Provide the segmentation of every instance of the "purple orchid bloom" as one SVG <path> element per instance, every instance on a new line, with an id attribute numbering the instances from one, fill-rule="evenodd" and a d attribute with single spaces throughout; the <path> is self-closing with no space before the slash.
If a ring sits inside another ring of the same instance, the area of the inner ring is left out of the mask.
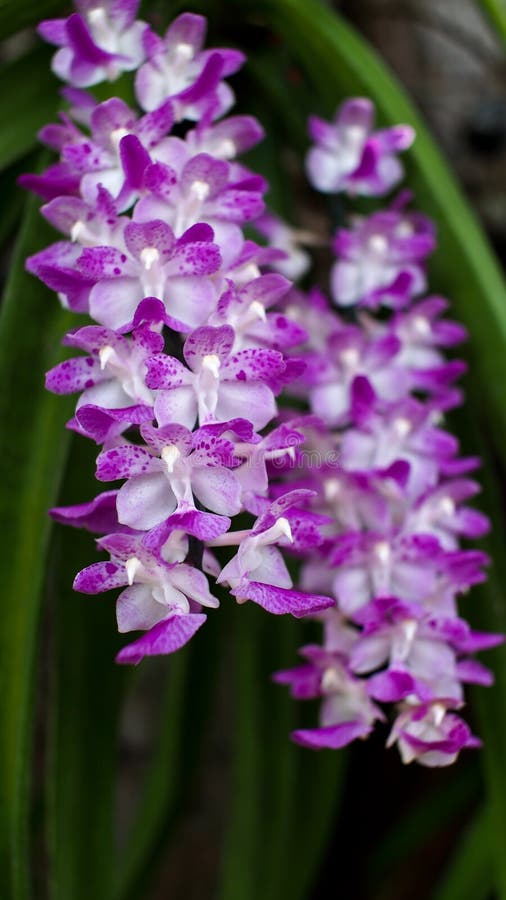
<path id="1" fill-rule="evenodd" d="M 97 459 L 97 478 L 101 481 L 128 479 L 118 493 L 117 502 L 118 520 L 136 530 L 147 531 L 164 521 L 175 511 L 182 512 L 195 509 L 194 496 L 205 508 L 224 517 L 237 515 L 241 510 L 241 488 L 231 469 L 238 464 L 231 441 L 222 436 L 226 432 L 233 432 L 235 426 L 233 422 L 221 424 L 220 429 L 205 427 L 192 433 L 181 425 L 166 425 L 163 429 L 141 424 L 141 434 L 148 446 L 126 444 L 102 452 Z M 225 528 L 229 526 L 231 520 L 225 520 Z"/>
<path id="2" fill-rule="evenodd" d="M 118 409 L 140 405 L 152 408 L 154 400 L 153 392 L 145 385 L 146 359 L 163 348 L 164 341 L 161 335 L 144 325 L 133 331 L 131 338 L 127 338 L 110 329 L 94 326 L 86 326 L 76 331 L 68 333 L 64 340 L 66 344 L 87 351 L 91 355 L 73 358 L 60 363 L 46 374 L 46 387 L 58 395 L 82 391 L 76 408 L 91 404 L 107 410 Z"/>
<path id="3" fill-rule="evenodd" d="M 202 606 L 215 608 L 219 605 L 217 600 L 210 594 L 206 577 L 197 569 L 181 561 L 186 555 L 186 537 L 182 532 L 176 531 L 170 561 L 164 561 L 150 553 L 143 545 L 139 536 L 117 533 L 100 539 L 99 546 L 110 553 L 111 561 L 97 562 L 83 570 L 77 575 L 74 585 L 75 589 L 90 594 L 100 593 L 114 588 L 128 586 L 119 596 L 117 603 L 118 627 L 121 633 L 136 630 L 147 631 L 146 639 L 143 643 L 144 655 L 171 652 L 187 642 L 206 617 L 199 612 Z M 163 644 L 157 651 L 158 638 L 161 633 L 171 635 L 174 618 L 176 631 L 181 641 L 175 640 L 171 650 Z M 119 661 L 138 662 L 123 650 Z M 167 631 L 159 628 L 153 634 L 152 629 L 163 622 L 167 624 Z M 181 624 L 180 618 L 190 616 L 188 624 Z M 154 640 L 152 647 L 148 635 Z"/>
<path id="4" fill-rule="evenodd" d="M 154 219 L 162 219 L 171 225 L 178 236 L 197 222 L 204 221 L 212 227 L 220 247 L 231 243 L 236 247 L 241 247 L 242 233 L 239 226 L 257 217 L 265 207 L 262 196 L 264 184 L 262 179 L 252 177 L 239 181 L 232 179 L 228 162 L 215 159 L 207 154 L 202 153 L 189 158 L 178 175 L 174 169 L 162 163 L 154 163 L 145 169 L 143 182 L 146 193 L 136 205 L 134 215 L 135 221 L 144 222 Z"/>
<path id="5" fill-rule="evenodd" d="M 481 747 L 481 741 L 473 736 L 469 728 L 458 716 L 447 712 L 444 704 L 436 703 L 413 706 L 407 705 L 395 722 L 388 744 L 390 746 L 397 742 L 403 763 L 411 763 L 414 759 L 429 767 L 450 765 L 455 761 L 461 749 Z"/>
<path id="6" fill-rule="evenodd" d="M 39 34 L 48 42 L 60 48 L 53 58 L 52 69 L 58 77 L 77 87 L 84 87 L 96 84 L 104 80 L 113 81 L 123 72 L 137 69 L 144 59 L 142 36 L 147 25 L 135 19 L 140 0 L 104 0 L 98 5 L 92 0 L 75 0 L 78 11 L 66 19 L 43 20 L 38 29 Z"/>
<path id="7" fill-rule="evenodd" d="M 96 247 L 84 249 L 75 264 L 77 271 L 86 282 L 93 285 L 89 293 L 89 309 L 92 316 L 108 328 L 122 332 L 130 330 L 136 310 L 143 298 L 156 297 L 164 303 L 171 320 L 182 323 L 182 328 L 191 327 L 211 309 L 215 298 L 214 286 L 208 276 L 214 273 L 220 265 L 219 248 L 213 242 L 213 230 L 207 225 L 196 225 L 189 229 L 177 241 L 170 226 L 160 219 L 142 224 L 131 222 L 124 228 L 125 252 L 109 247 Z"/>
<path id="8" fill-rule="evenodd" d="M 338 257 L 331 274 L 332 295 L 338 305 L 347 306 L 355 304 L 375 308 L 382 304 L 396 309 L 405 307 L 409 301 L 425 289 L 426 281 L 423 260 L 435 248 L 434 228 L 427 218 L 417 213 L 408 213 L 395 208 L 387 210 L 378 212 L 361 221 L 351 230 L 342 229 L 337 233 L 334 243 L 334 251 Z"/>
<path id="9" fill-rule="evenodd" d="M 345 102 L 339 107 L 332 124 L 312 115 L 309 121 L 309 133 L 315 144 L 308 153 L 306 164 L 309 181 L 317 190 L 327 193 L 346 191 L 351 195 L 379 196 L 389 192 L 403 177 L 403 167 L 395 154 L 410 147 L 415 137 L 415 132 L 410 126 L 404 125 L 373 131 L 374 107 L 370 99 L 356 98 Z"/>
<path id="10" fill-rule="evenodd" d="M 277 248 L 283 251 L 285 257 L 273 263 L 273 267 L 283 275 L 295 281 L 303 276 L 309 269 L 311 265 L 310 254 L 301 248 L 306 244 L 314 244 L 318 242 L 317 238 L 308 232 L 292 228 L 279 217 L 267 212 L 255 220 L 255 229 Z"/>
<path id="11" fill-rule="evenodd" d="M 216 326 L 229 325 L 235 330 L 235 350 L 263 346 L 282 351 L 299 346 L 307 337 L 308 332 L 281 312 L 267 312 L 271 307 L 277 304 L 290 288 L 290 283 L 283 276 L 273 273 L 269 273 L 242 284 L 228 283 L 226 289 L 219 298 L 215 312 L 209 317 L 209 324 Z"/>
<path id="12" fill-rule="evenodd" d="M 210 121 L 223 115 L 235 101 L 229 86 L 221 80 L 237 71 L 244 62 L 244 54 L 228 49 L 202 50 L 206 35 L 206 20 L 201 16 L 185 12 L 174 20 L 162 39 L 149 29 L 143 33 L 144 50 L 147 60 L 137 73 L 135 84 L 137 100 L 142 108 L 149 111 L 155 109 L 168 98 L 173 103 L 177 121 L 185 118 L 198 121 L 203 118 Z"/>
<path id="13" fill-rule="evenodd" d="M 227 583 L 239 603 L 252 600 L 274 614 L 290 613 L 297 617 L 320 611 L 334 605 L 334 601 L 329 597 L 303 593 L 292 588 L 292 581 L 281 554 L 275 545 L 293 541 L 290 525 L 287 515 L 288 511 L 307 496 L 308 492 L 291 491 L 271 503 L 268 508 L 256 521 L 252 529 L 246 534 L 238 533 L 239 551 L 225 566 L 217 579 L 217 583 Z M 231 543 L 232 534 L 223 539 Z"/>
<path id="14" fill-rule="evenodd" d="M 253 428 L 261 429 L 277 414 L 274 394 L 276 387 L 275 379 L 285 371 L 286 365 L 280 352 L 267 349 L 246 349 L 233 353 L 234 331 L 229 325 L 216 328 L 208 326 L 195 330 L 186 340 L 183 351 L 188 368 L 174 358 L 159 354 L 147 360 L 148 372 L 146 384 L 159 391 L 155 403 L 155 413 L 160 424 L 164 425 L 177 420 L 191 429 L 197 420 L 202 425 L 214 422 L 222 422 L 241 417 L 241 413 L 247 408 Z"/>
<path id="15" fill-rule="evenodd" d="M 231 116 L 210 126 L 205 120 L 197 123 L 195 128 L 186 135 L 185 141 L 192 154 L 201 152 L 209 154 L 216 159 L 231 160 L 255 146 L 264 137 L 264 131 L 258 120 L 251 116 Z"/>

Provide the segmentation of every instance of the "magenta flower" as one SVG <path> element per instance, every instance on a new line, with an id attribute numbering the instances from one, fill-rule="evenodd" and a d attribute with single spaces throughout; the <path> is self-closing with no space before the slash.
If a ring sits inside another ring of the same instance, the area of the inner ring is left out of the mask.
<path id="1" fill-rule="evenodd" d="M 202 425 L 212 422 L 223 422 L 240 417 L 243 410 L 248 409 L 251 423 L 255 429 L 263 428 L 276 414 L 275 396 L 276 378 L 287 369 L 282 354 L 271 349 L 253 348 L 233 352 L 234 332 L 229 325 L 218 328 L 206 327 L 196 329 L 186 341 L 182 352 L 189 369 L 176 359 L 162 355 L 153 356 L 148 361 L 147 385 L 159 390 L 155 403 L 155 413 L 160 424 L 166 424 L 176 419 L 191 429 L 197 420 Z"/>
<path id="2" fill-rule="evenodd" d="M 337 260 L 332 270 L 331 279 L 332 295 L 338 305 L 347 306 L 357 304 L 374 308 L 384 305 L 397 309 L 405 307 L 412 298 L 420 294 L 426 287 L 425 271 L 423 261 L 435 246 L 434 230 L 432 224 L 422 215 L 400 211 L 394 208 L 375 213 L 360 222 L 351 230 L 342 229 L 337 233 L 334 244 Z"/>
<path id="3" fill-rule="evenodd" d="M 372 102 L 362 97 L 346 101 L 340 106 L 331 124 L 313 115 L 309 121 L 309 133 L 315 144 L 309 152 L 306 163 L 309 181 L 318 190 L 328 193 L 336 193 L 340 191 L 371 196 L 384 195 L 402 179 L 403 169 L 395 154 L 410 147 L 416 135 L 410 126 L 398 126 L 373 132 L 374 108 Z"/>
<path id="4" fill-rule="evenodd" d="M 53 58 L 52 69 L 62 79 L 78 87 L 93 85 L 105 80 L 114 81 L 122 72 L 137 69 L 144 57 L 142 36 L 147 24 L 135 19 L 139 4 L 138 0 L 102 0 L 100 7 L 92 0 L 75 0 L 79 13 L 74 13 L 67 19 L 47 20 L 41 23 L 38 30 L 44 39 L 60 48 Z"/>
<path id="5" fill-rule="evenodd" d="M 228 49 L 202 50 L 206 34 L 206 22 L 204 17 L 185 12 L 174 20 L 167 30 L 163 39 L 148 29 L 143 33 L 143 43 L 147 60 L 137 73 L 135 84 L 137 99 L 142 108 L 149 111 L 158 108 L 167 98 L 172 101 L 176 114 L 176 119 L 209 120 L 221 117 L 233 104 L 235 97 L 228 86 L 221 79 L 233 73 L 244 63 L 244 56 L 240 52 Z"/>

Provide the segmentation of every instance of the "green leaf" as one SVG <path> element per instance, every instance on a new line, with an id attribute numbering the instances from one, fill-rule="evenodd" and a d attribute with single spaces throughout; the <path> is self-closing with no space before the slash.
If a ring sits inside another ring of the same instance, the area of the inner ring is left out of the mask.
<path id="1" fill-rule="evenodd" d="M 154 741 L 148 770 L 141 788 L 140 797 L 126 843 L 120 854 L 121 863 L 118 869 L 114 895 L 123 900 L 135 900 L 148 890 L 157 873 L 165 853 L 170 850 L 172 839 L 177 842 L 178 826 L 184 827 L 184 813 L 196 778 L 205 778 L 207 761 L 202 752 L 210 722 L 215 718 L 220 666 L 225 657 L 228 634 L 226 609 L 210 612 L 205 626 L 189 644 L 172 657 L 158 660 L 160 671 L 164 674 L 158 718 L 159 725 Z M 155 661 L 147 659 L 143 666 L 153 666 Z"/>
<path id="2" fill-rule="evenodd" d="M 0 40 L 10 36 L 23 29 L 34 26 L 44 19 L 59 15 L 68 10 L 68 5 L 60 0 L 38 0 L 36 4 L 28 0 L 0 0 Z"/>
<path id="3" fill-rule="evenodd" d="M 282 896 L 305 900 L 310 897 L 314 878 L 329 837 L 329 825 L 339 806 L 341 782 L 346 754 L 328 752 L 316 753 L 292 744 L 288 735 L 295 726 L 299 711 L 286 689 L 271 683 L 269 675 L 284 664 L 294 663 L 296 649 L 303 641 L 304 630 L 300 623 L 287 620 L 274 622 L 261 610 L 249 604 L 237 610 L 234 625 L 235 670 L 234 737 L 232 783 L 232 800 L 224 849 L 222 879 L 219 900 L 252 900 L 260 895 L 267 900 L 277 900 Z M 316 715 L 314 706 L 309 713 Z"/>
<path id="4" fill-rule="evenodd" d="M 186 740 L 183 725 L 187 686 L 190 647 L 183 649 L 172 658 L 163 660 L 165 670 L 162 688 L 162 701 L 159 712 L 160 725 L 154 744 L 152 757 L 133 825 L 123 857 L 125 862 L 119 868 L 115 893 L 120 898 L 134 897 L 145 881 L 147 871 L 151 869 L 179 796 Z"/>
<path id="5" fill-rule="evenodd" d="M 264 749 L 264 735 L 261 729 L 261 695 L 259 689 L 261 675 L 261 640 L 263 611 L 252 604 L 248 604 L 240 608 L 240 615 L 234 615 L 234 632 L 233 636 L 235 680 L 234 713 L 234 735 L 232 781 L 232 800 L 229 812 L 227 834 L 224 847 L 223 868 L 219 900 L 253 900 L 257 895 L 257 869 L 261 851 L 263 818 L 261 783 L 261 756 Z"/>
<path id="6" fill-rule="evenodd" d="M 506 5 L 504 0 L 475 0 L 476 4 L 495 30 L 502 41 L 506 44 Z"/>
<path id="7" fill-rule="evenodd" d="M 491 822 L 486 808 L 478 813 L 470 826 L 466 829 L 450 864 L 441 882 L 432 896 L 430 900 L 488 900 L 493 890 L 493 872 L 490 840 Z"/>
<path id="8" fill-rule="evenodd" d="M 0 116 L 3 126 L 0 132 L 0 171 L 23 156 L 36 145 L 38 130 L 54 118 L 59 105 L 58 84 L 49 67 L 50 53 L 46 47 L 40 47 L 23 57 L 0 68 L 1 84 L 13 86 L 10 90 L 3 90 L 0 99 Z"/>
<path id="9" fill-rule="evenodd" d="M 49 530 L 48 508 L 55 500 L 68 445 L 64 424 L 70 413 L 71 402 L 49 395 L 44 388 L 43 372 L 58 360 L 60 338 L 70 325 L 70 316 L 61 310 L 55 298 L 23 269 L 25 257 L 49 242 L 50 231 L 40 219 L 36 203 L 30 200 L 26 217 L 15 251 L 0 317 L 0 420 L 2 424 L 0 439 L 0 526 L 2 537 L 1 575 L 5 601 L 0 622 L 0 717 L 3 733 L 0 743 L 0 896 L 6 900 L 15 900 L 30 896 L 27 827 L 27 797 L 30 778 L 30 742 L 32 730 L 34 659 L 37 642 L 40 600 Z"/>
<path id="10" fill-rule="evenodd" d="M 460 763 L 451 771 L 447 770 L 447 775 L 443 783 L 438 782 L 433 786 L 428 782 L 427 792 L 407 809 L 403 809 L 390 829 L 380 838 L 375 846 L 370 859 L 367 872 L 371 895 L 375 885 L 391 872 L 399 860 L 407 861 L 415 854 L 421 852 L 427 845 L 443 838 L 449 829 L 454 829 L 459 822 L 474 806 L 482 788 L 482 782 L 479 776 L 479 767 L 466 765 Z"/>
<path id="11" fill-rule="evenodd" d="M 115 809 L 118 756 L 117 738 L 120 709 L 126 680 L 130 672 L 113 661 L 120 645 L 115 620 L 115 598 L 109 593 L 94 598 L 73 592 L 72 583 L 77 571 L 95 560 L 96 554 L 90 533 L 58 525 L 53 538 L 48 590 L 54 626 L 50 702 L 50 721 L 48 783 L 48 821 L 51 900 L 110 900 L 114 877 L 115 855 Z M 74 436 L 64 488 L 58 502 L 64 504 L 90 499 L 96 491 L 93 475 L 97 447 L 79 436 Z"/>
<path id="12" fill-rule="evenodd" d="M 464 598 L 460 606 L 473 627 L 482 630 L 506 634 L 506 606 L 504 600 L 504 586 L 506 582 L 506 562 L 504 556 L 506 541 L 506 521 L 501 500 L 503 487 L 494 456 L 488 444 L 489 434 L 483 434 L 478 425 L 478 419 L 474 412 L 479 406 L 481 395 L 478 384 L 468 378 L 470 403 L 453 415 L 463 442 L 465 453 L 479 454 L 483 462 L 480 478 L 483 488 L 481 506 L 490 517 L 492 524 L 491 533 L 481 542 L 482 548 L 488 552 L 492 561 L 486 582 L 473 588 L 468 600 Z M 504 763 L 506 756 L 506 646 L 502 645 L 487 653 L 484 662 L 494 670 L 495 682 L 490 689 L 476 688 L 473 692 L 473 702 L 478 714 L 478 732 L 484 743 L 480 756 L 486 783 L 491 826 L 490 839 L 491 854 L 501 898 L 506 898 L 506 856 L 503 851 L 506 844 L 506 770 Z"/>

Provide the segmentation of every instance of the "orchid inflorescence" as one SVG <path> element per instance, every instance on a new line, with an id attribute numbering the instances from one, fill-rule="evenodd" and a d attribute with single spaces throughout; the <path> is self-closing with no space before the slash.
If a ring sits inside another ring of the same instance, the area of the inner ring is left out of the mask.
<path id="1" fill-rule="evenodd" d="M 323 698 L 320 728 L 295 731 L 293 738 L 306 746 L 335 748 L 369 734 L 389 703 L 397 710 L 389 743 L 397 742 L 403 759 L 436 766 L 453 761 L 461 748 L 479 743 L 452 710 L 462 705 L 462 682 L 491 683 L 491 673 L 468 654 L 500 642 L 499 636 L 475 633 L 457 613 L 456 596 L 483 578 L 484 553 L 459 549 L 459 538 L 479 538 L 489 527 L 486 518 L 462 504 L 478 490 L 467 474 L 478 462 L 457 459 L 458 442 L 439 427 L 444 414 L 461 400 L 454 383 L 464 365 L 444 360 L 443 350 L 464 338 L 463 328 L 442 318 L 447 304 L 441 297 L 418 299 L 426 287 L 426 258 L 435 245 L 434 227 L 423 215 L 408 211 L 408 196 L 336 233 L 331 287 L 340 315 L 317 288 L 304 295 L 287 280 L 303 274 L 309 263 L 305 232 L 296 232 L 265 209 L 266 181 L 236 159 L 262 139 L 262 127 L 250 116 L 226 116 L 235 100 L 227 80 L 245 61 L 236 49 L 204 49 L 205 18 L 188 13 L 177 16 L 162 39 L 136 17 L 138 0 L 76 1 L 78 11 L 66 19 L 42 22 L 39 33 L 58 47 L 52 68 L 68 85 L 62 92 L 70 108 L 57 123 L 42 128 L 41 140 L 60 155 L 41 175 L 24 175 L 21 183 L 44 198 L 43 216 L 66 237 L 28 259 L 27 268 L 57 293 L 64 307 L 95 320 L 66 334 L 64 343 L 85 353 L 59 364 L 47 374 L 47 388 L 57 393 L 80 393 L 69 427 L 99 444 L 96 478 L 103 483 L 124 482 L 87 503 L 51 510 L 55 520 L 99 533 L 98 546 L 110 556 L 78 573 L 74 588 L 92 594 L 120 587 L 116 615 L 120 632 L 144 632 L 116 657 L 125 664 L 177 650 L 192 637 L 219 602 L 210 589 L 209 577 L 241 603 L 250 600 L 272 613 L 314 617 L 323 623 L 323 644 L 302 647 L 303 665 L 274 675 L 298 698 Z M 318 191 L 375 197 L 389 192 L 403 177 L 398 153 L 409 147 L 415 135 L 407 125 L 374 131 L 372 103 L 361 98 L 343 103 L 333 123 L 311 118 L 308 177 Z M 87 88 L 133 71 L 137 111 L 116 96 L 99 103 Z M 299 563 L 302 591 L 295 587 L 283 556 L 288 550 Z M 296 409 L 276 405 L 280 393 L 297 398 Z M 260 243 L 244 236 L 246 224 L 256 229 Z M 223 565 L 220 547 L 229 548 Z"/>

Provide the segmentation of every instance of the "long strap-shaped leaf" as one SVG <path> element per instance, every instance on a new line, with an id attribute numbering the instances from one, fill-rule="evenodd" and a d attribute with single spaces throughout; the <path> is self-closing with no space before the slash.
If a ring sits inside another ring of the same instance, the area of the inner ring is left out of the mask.
<path id="1" fill-rule="evenodd" d="M 259 896 L 272 900 L 284 897 L 305 900 L 311 896 L 312 881 L 329 837 L 329 824 L 339 805 L 344 756 L 331 753 L 316 754 L 298 747 L 289 741 L 289 731 L 294 725 L 294 702 L 285 691 L 269 682 L 269 674 L 287 661 L 293 661 L 297 644 L 303 642 L 300 623 L 271 622 L 260 609 L 246 606 L 236 614 L 235 659 L 234 747 L 230 807 L 219 900 L 254 900 Z"/>
<path id="2" fill-rule="evenodd" d="M 506 610 L 504 586 L 506 582 L 506 564 L 504 553 L 506 542 L 506 521 L 502 502 L 503 484 L 496 470 L 496 461 L 486 441 L 477 426 L 474 412 L 479 406 L 481 395 L 478 385 L 471 384 L 469 391 L 469 409 L 465 408 L 455 415 L 466 453 L 479 453 L 483 462 L 480 478 L 483 487 L 482 506 L 492 520 L 492 530 L 483 543 L 492 560 L 486 583 L 474 587 L 469 597 L 462 600 L 462 610 L 474 628 L 506 634 Z M 506 775 L 506 644 L 486 654 L 486 664 L 493 668 L 496 682 L 491 689 L 476 688 L 473 698 L 478 714 L 478 731 L 484 742 L 480 757 L 483 766 L 488 798 L 490 828 L 489 841 L 498 895 L 502 900 L 506 898 Z"/>
<path id="3" fill-rule="evenodd" d="M 0 131 L 0 170 L 24 156 L 36 143 L 38 130 L 55 116 L 59 101 L 58 84 L 49 67 L 50 54 L 46 47 L 40 47 L 21 58 L 0 68 L 0 78 L 3 85 L 12 85 L 12 90 L 3 90 L 0 99 L 0 120 L 9 125 Z"/>
<path id="4" fill-rule="evenodd" d="M 0 0 L 0 39 L 4 39 L 22 29 L 36 25 L 42 20 L 68 11 L 68 5 L 60 0 L 39 0 L 35 3 L 31 0 Z"/>
<path id="5" fill-rule="evenodd" d="M 210 616 L 205 627 L 190 643 L 169 660 L 165 658 L 160 661 L 166 670 L 158 729 L 149 765 L 135 817 L 125 848 L 121 851 L 114 896 L 121 900 L 136 900 L 142 893 L 150 890 L 151 884 L 158 877 L 161 863 L 173 837 L 177 840 L 177 827 L 183 823 L 181 814 L 187 803 L 200 772 L 207 762 L 202 750 L 216 697 L 217 672 L 222 658 L 224 640 L 223 609 Z"/>
<path id="6" fill-rule="evenodd" d="M 48 821 L 50 888 L 50 900 L 110 900 L 114 880 L 116 783 L 118 768 L 118 721 L 126 677 L 132 673 L 115 664 L 114 659 L 120 644 L 116 631 L 115 614 L 115 597 L 108 593 L 93 598 L 72 592 L 72 582 L 77 571 L 92 561 L 94 554 L 93 541 L 88 533 L 57 525 L 53 538 L 48 591 L 53 624 L 49 665 L 52 669 L 49 718 L 50 722 L 48 781 Z M 93 475 L 97 447 L 74 435 L 63 492 L 58 502 L 69 503 L 89 499 L 96 490 Z"/>
<path id="7" fill-rule="evenodd" d="M 45 392 L 43 372 L 56 361 L 60 338 L 71 323 L 53 296 L 22 270 L 25 257 L 49 242 L 48 229 L 40 222 L 36 204 L 30 201 L 28 214 L 15 251 L 0 320 L 0 384 L 0 532 L 2 536 L 1 577 L 3 600 L 0 621 L 0 857 L 0 895 L 3 900 L 15 900 L 28 896 L 27 821 L 27 789 L 29 782 L 32 691 L 40 596 L 49 528 L 47 509 L 55 499 L 67 449 L 64 424 L 71 410 L 68 403 Z"/>
<path id="8" fill-rule="evenodd" d="M 490 839 L 491 822 L 488 812 L 485 808 L 479 812 L 470 826 L 466 829 L 455 854 L 445 874 L 441 883 L 432 895 L 431 900 L 487 900 L 491 895 L 494 885 L 493 878 L 494 874 L 492 865 Z"/>
<path id="9" fill-rule="evenodd" d="M 475 0 L 476 4 L 481 10 L 484 15 L 488 18 L 491 24 L 501 39 L 506 45 L 506 3 L 502 0 Z"/>

